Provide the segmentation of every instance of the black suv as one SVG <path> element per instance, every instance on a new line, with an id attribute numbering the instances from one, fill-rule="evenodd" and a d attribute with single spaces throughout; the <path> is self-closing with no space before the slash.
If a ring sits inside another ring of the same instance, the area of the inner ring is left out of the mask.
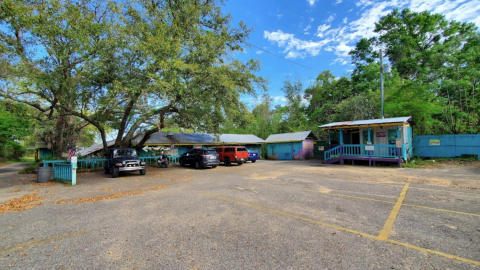
<path id="1" fill-rule="evenodd" d="M 106 174 L 111 173 L 112 178 L 118 177 L 119 172 L 132 171 L 139 171 L 141 175 L 146 175 L 146 170 L 145 163 L 140 160 L 137 153 L 135 149 L 131 148 L 112 148 L 114 149 L 109 149 L 106 155 L 107 161 L 104 168 Z"/>
<path id="2" fill-rule="evenodd" d="M 188 164 L 198 169 L 208 166 L 215 168 L 219 165 L 220 161 L 219 162 L 219 157 L 216 151 L 212 149 L 191 149 L 187 152 L 180 156 L 179 160 L 180 166 L 184 166 Z"/>

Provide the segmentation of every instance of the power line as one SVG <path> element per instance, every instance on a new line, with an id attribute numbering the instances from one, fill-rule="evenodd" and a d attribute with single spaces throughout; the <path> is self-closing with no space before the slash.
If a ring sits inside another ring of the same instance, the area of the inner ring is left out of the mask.
<path id="1" fill-rule="evenodd" d="M 244 42 L 244 43 L 250 46 L 258 49 L 274 56 L 278 57 L 282 59 L 290 62 L 305 68 L 318 72 L 321 72 L 315 69 L 301 64 L 296 62 L 283 57 L 275 54 L 264 49 L 260 48 L 245 41 Z"/>
<path id="2" fill-rule="evenodd" d="M 277 0 L 273 0 L 276 2 L 285 7 L 289 9 L 293 12 L 297 14 L 302 17 L 307 18 L 309 17 L 291 8 L 285 4 Z"/>
<path id="3" fill-rule="evenodd" d="M 242 1 L 242 3 L 257 11 L 258 12 L 263 15 L 270 18 L 271 19 L 287 28 L 295 32 L 300 35 L 305 35 L 304 33 L 300 33 L 300 32 L 290 27 L 289 26 L 282 23 L 278 20 L 267 14 L 266 14 L 252 6 L 244 1 Z"/>

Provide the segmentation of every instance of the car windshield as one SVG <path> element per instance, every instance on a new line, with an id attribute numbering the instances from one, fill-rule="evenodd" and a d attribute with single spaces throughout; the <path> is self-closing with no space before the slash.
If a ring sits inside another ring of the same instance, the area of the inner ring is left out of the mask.
<path id="1" fill-rule="evenodd" d="M 243 152 L 248 150 L 245 148 L 237 148 L 237 152 Z"/>
<path id="2" fill-rule="evenodd" d="M 115 150 L 114 154 L 116 158 L 117 157 L 137 157 L 137 153 L 135 149 L 118 149 L 120 150 Z"/>
<path id="3" fill-rule="evenodd" d="M 214 150 L 207 150 L 209 151 L 205 151 L 207 155 L 215 155 L 218 153 Z"/>

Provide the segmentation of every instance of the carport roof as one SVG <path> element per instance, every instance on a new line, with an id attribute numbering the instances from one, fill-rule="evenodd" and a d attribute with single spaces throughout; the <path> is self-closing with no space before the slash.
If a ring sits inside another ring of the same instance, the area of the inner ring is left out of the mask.
<path id="1" fill-rule="evenodd" d="M 325 130 L 330 129 L 337 129 L 347 127 L 353 127 L 366 126 L 379 125 L 377 126 L 386 125 L 403 124 L 407 122 L 411 119 L 410 115 L 409 117 L 405 117 L 387 118 L 381 119 L 359 120 L 353 121 L 337 122 L 331 123 L 320 126 L 319 127 Z"/>
<path id="2" fill-rule="evenodd" d="M 271 135 L 264 141 L 268 143 L 275 142 L 285 142 L 298 141 L 302 141 L 309 137 L 315 139 L 316 139 L 316 136 L 310 131 L 304 131 L 300 132 L 291 133 L 273 134 Z"/>
<path id="3" fill-rule="evenodd" d="M 101 150 L 103 150 L 103 144 L 97 144 L 92 146 L 81 150 L 76 152 L 76 155 L 79 156 L 86 156 Z M 110 147 L 114 145 L 115 141 L 116 140 L 112 140 L 107 142 L 108 147 Z"/>
<path id="4" fill-rule="evenodd" d="M 189 133 L 173 133 L 173 135 L 169 137 L 166 132 L 160 131 L 151 135 L 150 139 L 144 145 L 166 145 L 175 144 L 180 145 L 209 144 L 259 144 L 265 142 L 260 138 L 251 134 L 229 134 L 213 135 L 209 134 Z M 139 142 L 137 140 L 134 144 Z"/>

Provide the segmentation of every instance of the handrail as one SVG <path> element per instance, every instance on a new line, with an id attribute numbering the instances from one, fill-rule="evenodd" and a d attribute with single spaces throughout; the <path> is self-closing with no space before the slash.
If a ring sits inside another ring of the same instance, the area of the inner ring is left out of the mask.
<path id="1" fill-rule="evenodd" d="M 374 144 L 370 145 L 364 144 L 345 144 L 338 146 L 324 152 L 324 159 L 325 161 L 336 158 L 340 156 L 354 156 L 359 157 L 394 158 L 406 158 L 406 146 L 404 143 L 401 148 L 397 148 L 396 145 L 386 144 Z M 366 150 L 367 146 L 373 147 L 373 150 Z"/>
<path id="2" fill-rule="evenodd" d="M 337 157 L 341 156 L 342 152 L 342 145 L 339 145 L 324 152 L 324 159 L 325 161 L 336 158 Z"/>

